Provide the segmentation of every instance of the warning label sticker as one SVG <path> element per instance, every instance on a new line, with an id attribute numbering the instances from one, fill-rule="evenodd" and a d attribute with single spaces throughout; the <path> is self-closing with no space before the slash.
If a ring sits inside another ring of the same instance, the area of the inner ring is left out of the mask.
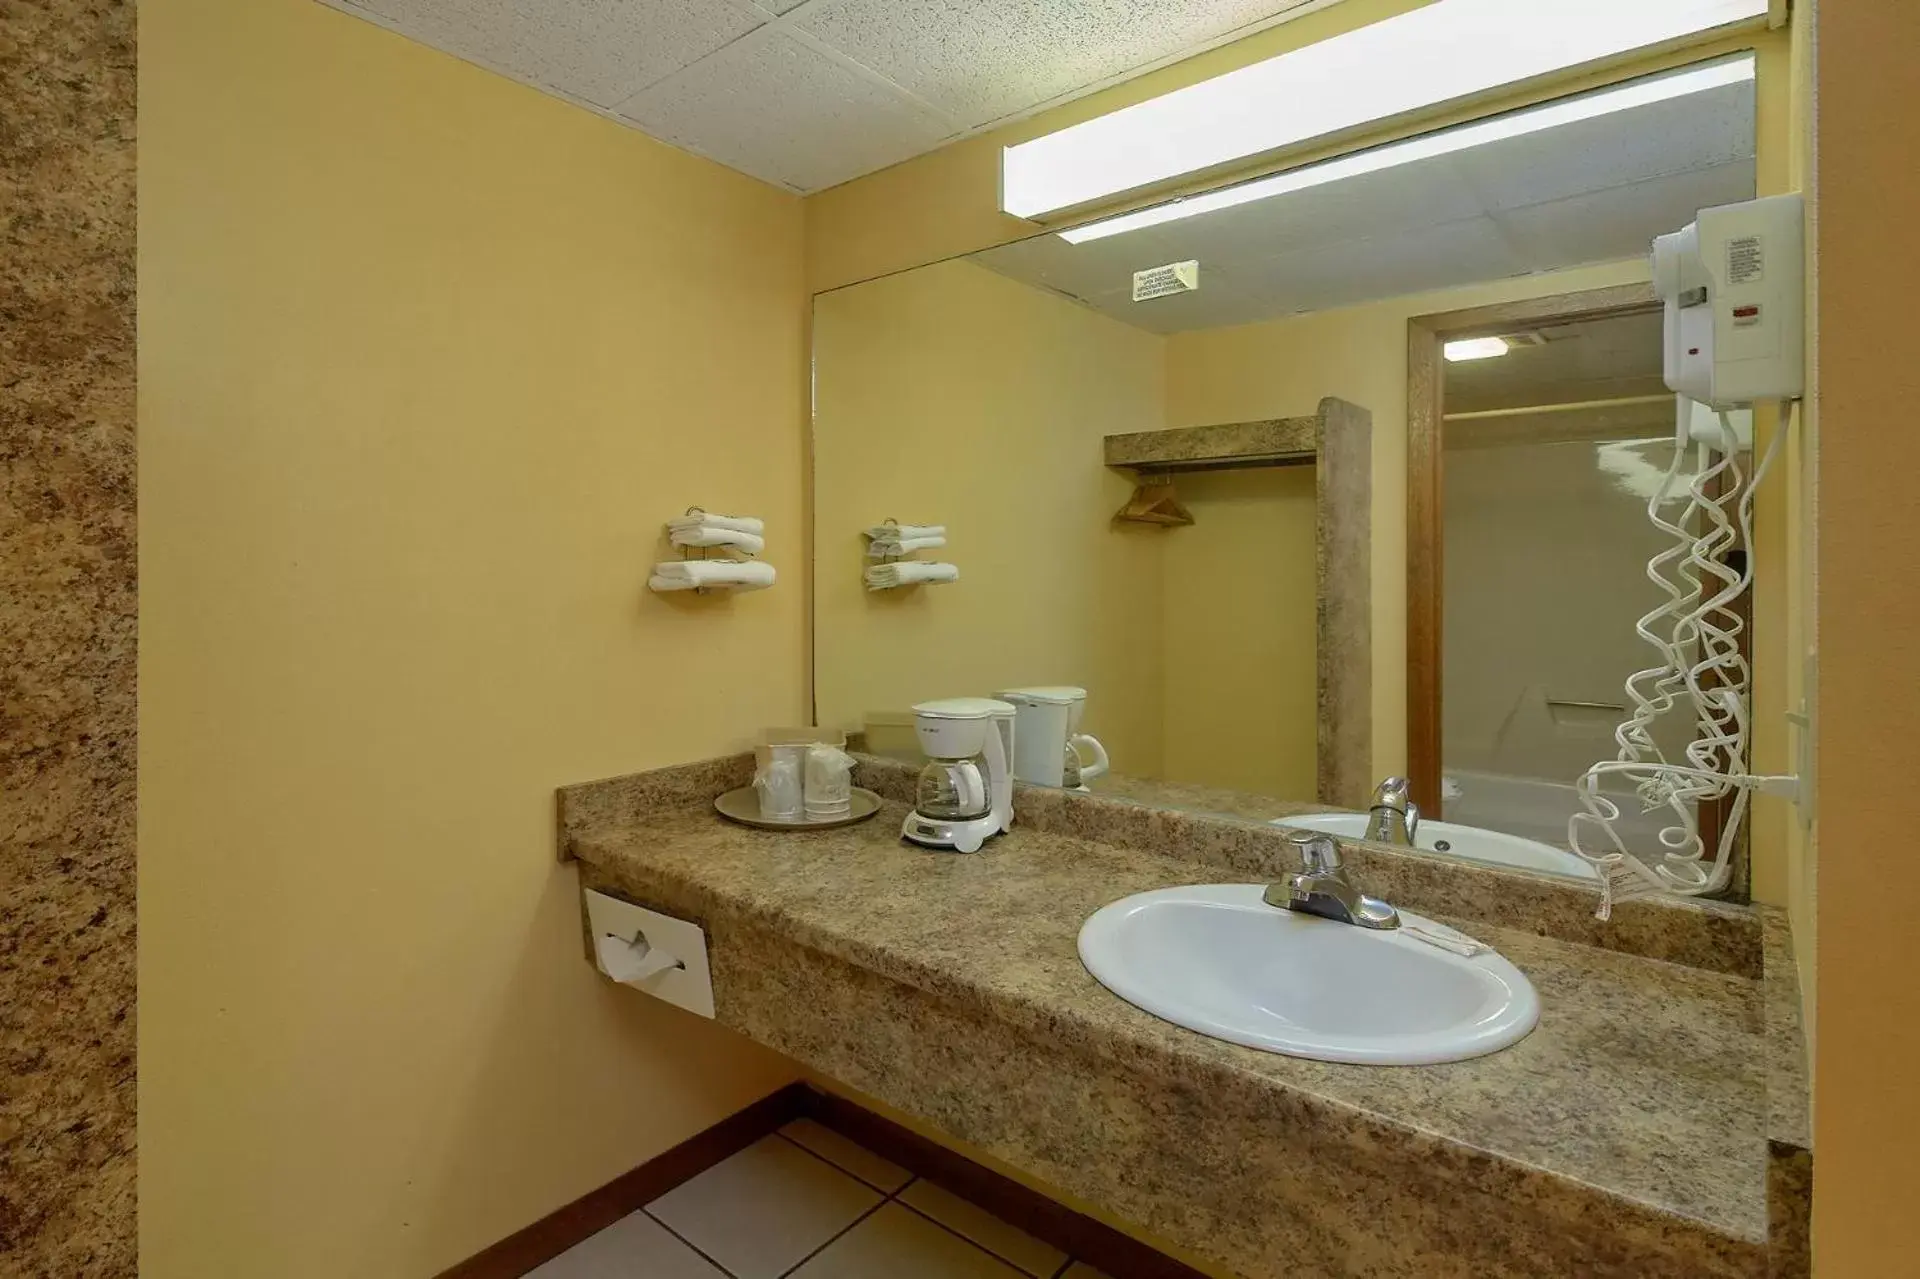
<path id="1" fill-rule="evenodd" d="M 1764 266 L 1762 244 L 1760 237 L 1743 237 L 1730 240 L 1727 245 L 1727 281 L 1729 285 L 1742 285 L 1761 282 Z"/>

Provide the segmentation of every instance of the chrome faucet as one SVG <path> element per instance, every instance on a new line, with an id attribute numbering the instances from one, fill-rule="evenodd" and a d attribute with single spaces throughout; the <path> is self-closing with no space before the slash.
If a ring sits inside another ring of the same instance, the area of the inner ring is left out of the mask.
<path id="1" fill-rule="evenodd" d="M 1346 876 L 1337 839 L 1324 833 L 1304 831 L 1290 835 L 1290 842 L 1299 850 L 1305 870 L 1268 886 L 1262 897 L 1266 904 L 1371 929 L 1397 929 L 1401 922 L 1396 910 L 1385 901 L 1362 894 Z"/>
<path id="2" fill-rule="evenodd" d="M 1413 847 L 1420 819 L 1419 808 L 1409 799 L 1409 782 L 1404 777 L 1392 776 L 1384 780 L 1376 789 L 1370 806 L 1366 839 L 1406 847 Z"/>

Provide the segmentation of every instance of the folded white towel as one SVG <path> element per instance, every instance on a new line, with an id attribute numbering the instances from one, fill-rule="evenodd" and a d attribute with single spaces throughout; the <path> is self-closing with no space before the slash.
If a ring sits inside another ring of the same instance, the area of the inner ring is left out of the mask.
<path id="1" fill-rule="evenodd" d="M 764 589 L 774 584 L 776 576 L 774 567 L 762 561 L 710 560 L 668 561 L 656 564 L 648 585 L 655 591 L 689 590 L 709 586 L 723 586 L 746 590 Z"/>
<path id="2" fill-rule="evenodd" d="M 726 529 L 758 535 L 764 533 L 764 524 L 760 518 L 718 515 L 696 509 L 687 515 L 670 519 L 667 524 L 670 529 L 697 528 L 702 527 Z"/>
<path id="3" fill-rule="evenodd" d="M 938 548 L 946 545 L 946 537 L 936 535 L 896 540 L 884 539 L 875 539 L 870 542 L 867 554 L 871 559 L 906 554 L 921 550 Z"/>
<path id="4" fill-rule="evenodd" d="M 731 529 L 706 526 L 671 529 L 670 540 L 673 545 L 692 547 L 734 547 L 750 555 L 756 555 L 765 549 L 764 539 L 757 534 Z"/>
<path id="5" fill-rule="evenodd" d="M 959 574 L 957 566 L 949 563 L 910 561 L 904 562 L 870 565 L 864 572 L 868 590 L 880 590 L 922 583 L 941 583 L 957 581 Z"/>
<path id="6" fill-rule="evenodd" d="M 946 527 L 942 525 L 927 526 L 884 524 L 864 530 L 866 537 L 884 540 L 897 540 L 927 537 L 941 537 L 946 533 Z"/>

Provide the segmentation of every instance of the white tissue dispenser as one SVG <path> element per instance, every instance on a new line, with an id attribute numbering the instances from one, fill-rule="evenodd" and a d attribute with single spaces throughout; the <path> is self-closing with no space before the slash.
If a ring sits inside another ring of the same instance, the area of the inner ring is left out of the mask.
<path id="1" fill-rule="evenodd" d="M 701 926 L 591 890 L 583 890 L 596 968 L 612 980 L 710 1019 L 714 1016 L 712 985 L 705 934 Z"/>

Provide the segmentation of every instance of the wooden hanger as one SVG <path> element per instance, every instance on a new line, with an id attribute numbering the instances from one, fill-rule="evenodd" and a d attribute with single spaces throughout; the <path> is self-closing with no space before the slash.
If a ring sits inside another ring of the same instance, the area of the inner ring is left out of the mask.
<path id="1" fill-rule="evenodd" d="M 1166 526 L 1191 525 L 1195 522 L 1192 514 L 1179 502 L 1171 481 L 1159 480 L 1139 484 L 1130 499 L 1114 516 L 1117 521 L 1135 522 Z"/>

